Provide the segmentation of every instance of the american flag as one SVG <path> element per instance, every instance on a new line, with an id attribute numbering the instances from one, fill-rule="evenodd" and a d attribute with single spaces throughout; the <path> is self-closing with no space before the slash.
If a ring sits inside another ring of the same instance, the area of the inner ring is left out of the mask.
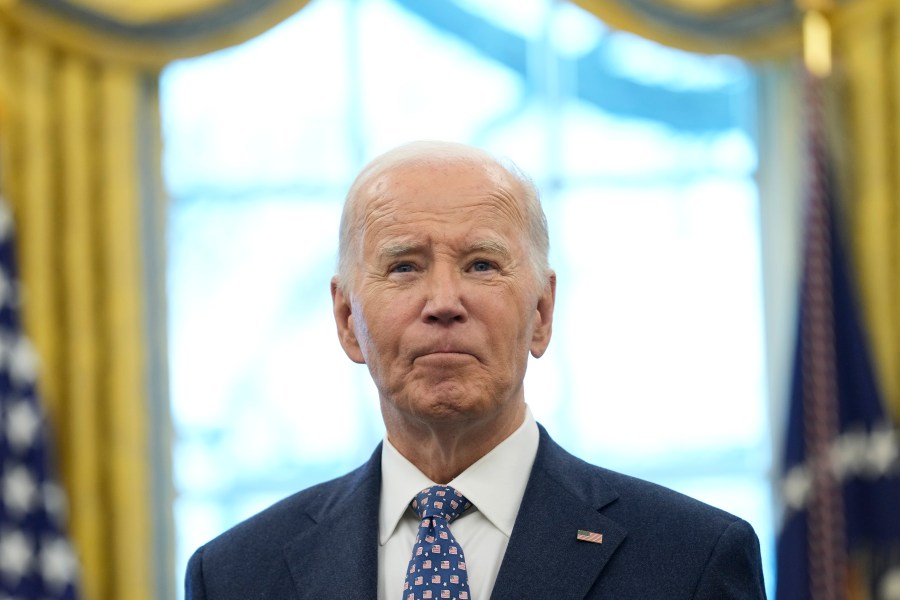
<path id="1" fill-rule="evenodd" d="M 592 532 L 584 530 L 578 530 L 576 536 L 577 540 L 581 541 L 585 541 L 595 543 L 602 543 L 603 537 L 601 533 Z"/>
<path id="2" fill-rule="evenodd" d="M 37 360 L 34 350 L 23 333 L 19 312 L 19 290 L 16 266 L 12 217 L 4 202 L 0 198 L 0 598 L 15 600 L 75 600 L 78 596 L 76 586 L 78 567 L 74 552 L 64 534 L 64 494 L 50 476 L 50 460 L 46 424 L 36 393 Z"/>

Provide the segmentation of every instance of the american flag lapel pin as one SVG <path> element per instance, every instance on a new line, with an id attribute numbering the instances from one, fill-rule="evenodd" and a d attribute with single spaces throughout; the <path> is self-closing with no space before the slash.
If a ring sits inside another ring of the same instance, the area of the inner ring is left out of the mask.
<path id="1" fill-rule="evenodd" d="M 576 539 L 580 541 L 602 544 L 603 539 L 603 535 L 600 533 L 583 530 L 578 530 L 577 532 Z"/>

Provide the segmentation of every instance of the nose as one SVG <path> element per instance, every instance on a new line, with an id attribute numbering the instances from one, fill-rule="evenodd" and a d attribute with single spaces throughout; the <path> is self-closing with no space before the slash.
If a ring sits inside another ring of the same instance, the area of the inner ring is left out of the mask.
<path id="1" fill-rule="evenodd" d="M 423 320 L 428 323 L 448 325 L 455 322 L 461 323 L 467 320 L 467 312 L 463 300 L 461 274 L 454 266 L 446 266 L 440 265 L 432 269 L 426 279 L 427 291 L 426 301 L 422 313 Z"/>

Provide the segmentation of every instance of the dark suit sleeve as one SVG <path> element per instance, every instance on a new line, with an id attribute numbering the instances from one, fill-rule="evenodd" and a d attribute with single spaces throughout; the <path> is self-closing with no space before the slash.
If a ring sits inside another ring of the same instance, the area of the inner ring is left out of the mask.
<path id="1" fill-rule="evenodd" d="M 729 525 L 722 534 L 713 549 L 702 575 L 694 596 L 694 600 L 754 600 L 766 598 L 760 555 L 759 542 L 751 526 L 743 520 L 738 520 Z"/>
<path id="2" fill-rule="evenodd" d="M 206 600 L 207 597 L 203 580 L 202 561 L 203 548 L 201 547 L 192 556 L 188 564 L 185 580 L 185 600 Z"/>

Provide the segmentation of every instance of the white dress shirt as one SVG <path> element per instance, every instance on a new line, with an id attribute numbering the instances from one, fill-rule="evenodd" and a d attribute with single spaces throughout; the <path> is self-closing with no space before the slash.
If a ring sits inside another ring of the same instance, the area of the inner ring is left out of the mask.
<path id="1" fill-rule="evenodd" d="M 538 448 L 539 431 L 528 406 L 522 425 L 511 435 L 448 484 L 463 494 L 475 506 L 449 525 L 465 556 L 472 600 L 489 600 L 511 534 Z M 396 450 L 385 436 L 382 453 L 382 481 L 379 512 L 378 600 L 400 600 L 412 549 L 414 545 L 420 521 L 409 505 L 418 492 L 435 484 Z"/>

